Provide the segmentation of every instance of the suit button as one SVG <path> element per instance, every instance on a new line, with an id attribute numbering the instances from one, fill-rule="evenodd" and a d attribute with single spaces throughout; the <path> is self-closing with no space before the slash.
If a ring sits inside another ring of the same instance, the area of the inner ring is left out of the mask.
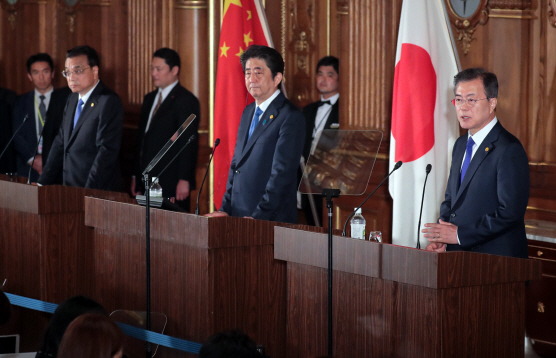
<path id="1" fill-rule="evenodd" d="M 238 174 L 241 172 L 238 170 L 236 170 L 235 173 Z"/>
<path id="2" fill-rule="evenodd" d="M 452 219 L 454 217 L 456 217 L 456 215 L 457 214 L 453 213 L 451 215 Z"/>

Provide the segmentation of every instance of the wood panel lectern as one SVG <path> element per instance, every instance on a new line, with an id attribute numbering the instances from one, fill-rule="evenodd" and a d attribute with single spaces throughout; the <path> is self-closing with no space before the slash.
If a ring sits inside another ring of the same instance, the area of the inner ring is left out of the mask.
<path id="1" fill-rule="evenodd" d="M 1 175 L 0 183 L 0 286 L 6 278 L 4 291 L 23 296 L 58 303 L 72 295 L 82 292 L 91 277 L 89 261 L 93 230 L 84 225 L 84 201 L 85 195 L 114 199 L 125 199 L 128 194 L 54 185 L 40 187 L 22 183 L 25 178 L 12 178 Z M 49 316 L 26 310 L 14 308 L 11 323 L 3 327 L 1 332 L 21 334 L 21 349 L 36 350 Z"/>
<path id="2" fill-rule="evenodd" d="M 212 334 L 224 330 L 239 328 L 260 344 L 265 345 L 267 354 L 274 358 L 285 357 L 286 311 L 286 263 L 274 259 L 273 249 L 274 237 L 274 226 L 283 224 L 273 222 L 231 217 L 215 218 L 151 209 L 151 311 L 164 313 L 169 319 L 165 334 L 202 343 Z M 86 198 L 85 224 L 94 228 L 94 295 L 110 310 L 122 309 L 144 311 L 146 306 L 145 289 L 145 208 L 141 206 L 91 198 Z M 185 357 L 184 353 L 160 346 L 157 356 L 166 357 Z"/>
<path id="3" fill-rule="evenodd" d="M 333 307 L 333 357 L 524 357 L 525 304 L 526 281 L 541 278 L 541 265 L 531 260 L 465 252 L 434 253 L 415 249 L 336 236 L 333 240 L 334 266 Z M 275 227 L 275 259 L 287 262 L 288 297 L 287 302 L 287 357 L 314 357 L 327 354 L 327 235 L 280 227 Z"/>

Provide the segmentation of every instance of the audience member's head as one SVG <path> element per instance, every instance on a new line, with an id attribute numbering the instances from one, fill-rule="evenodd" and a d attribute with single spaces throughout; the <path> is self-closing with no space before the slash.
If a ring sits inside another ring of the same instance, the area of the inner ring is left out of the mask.
<path id="1" fill-rule="evenodd" d="M 212 335 L 202 347 L 199 354 L 199 358 L 261 358 L 261 355 L 258 353 L 256 344 L 249 336 L 242 332 L 237 330 L 221 332 Z"/>
<path id="2" fill-rule="evenodd" d="M 59 349 L 58 356 L 60 358 L 121 358 L 123 353 L 124 334 L 112 319 L 106 315 L 94 313 L 89 313 L 80 316 L 73 321 L 68 327 L 64 335 Z"/>
<path id="3" fill-rule="evenodd" d="M 76 318 L 86 313 L 97 313 L 109 316 L 101 305 L 91 299 L 84 296 L 74 296 L 61 303 L 54 313 L 46 329 L 41 348 L 36 356 L 37 358 L 56 357 L 63 336 L 70 323 Z"/>
<path id="4" fill-rule="evenodd" d="M 9 300 L 2 290 L 0 290 L 0 325 L 7 323 L 10 317 L 11 313 L 11 305 Z"/>

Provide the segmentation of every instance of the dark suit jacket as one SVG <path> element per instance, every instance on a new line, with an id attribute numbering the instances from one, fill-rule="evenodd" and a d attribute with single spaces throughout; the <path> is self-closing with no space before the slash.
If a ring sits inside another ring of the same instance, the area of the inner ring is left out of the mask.
<path id="1" fill-rule="evenodd" d="M 463 181 L 460 186 L 460 169 L 466 148 L 467 134 L 460 137 L 454 145 L 451 168 L 444 201 L 440 209 L 440 218 L 457 226 L 460 245 L 447 245 L 447 251 L 460 250 L 524 258 L 528 257 L 524 218 L 529 196 L 529 172 L 528 159 L 524 149 L 519 140 L 502 127 L 499 121 L 486 137 L 472 159 Z"/>
<path id="2" fill-rule="evenodd" d="M 29 117 L 21 129 L 14 138 L 14 143 L 17 159 L 17 172 L 19 176 L 28 177 L 30 167 L 26 162 L 33 157 L 37 148 L 38 140 L 36 129 L 35 113 L 36 107 L 34 90 L 18 97 L 13 114 L 12 127 L 18 129 L 26 115 Z M 71 91 L 67 86 L 53 91 L 50 100 L 46 115 L 44 127 L 42 134 L 43 140 L 43 148 L 42 155 L 43 165 L 46 163 L 50 149 L 62 122 L 64 109 L 69 95 Z M 33 169 L 30 177 L 32 181 L 36 181 L 40 175 Z"/>
<path id="3" fill-rule="evenodd" d="M 227 185 L 220 210 L 224 211 L 230 215 L 239 217 L 248 216 L 257 219 L 293 223 L 297 222 L 296 196 L 297 184 L 297 170 L 303 146 L 305 127 L 303 115 L 281 92 L 272 102 L 260 118 L 259 123 L 249 140 L 247 138 L 250 125 L 256 107 L 255 103 L 248 105 L 243 112 L 238 131 L 237 140 L 229 173 Z"/>
<path id="4" fill-rule="evenodd" d="M 150 162 L 189 116 L 195 114 L 196 118 L 182 135 L 151 172 L 152 176 L 157 176 L 194 133 L 196 136 L 176 159 L 164 172 L 159 179 L 163 192 L 163 197 L 175 197 L 177 182 L 182 179 L 189 182 L 191 191 L 196 188 L 195 175 L 198 151 L 198 128 L 200 120 L 200 105 L 198 100 L 193 94 L 178 83 L 166 97 L 153 117 L 147 133 L 145 131 L 151 109 L 157 94 L 158 90 L 148 93 L 145 97 L 142 105 L 136 145 L 134 165 L 134 173 L 138 187 L 142 192 L 144 189 L 142 172 Z"/>
<path id="5" fill-rule="evenodd" d="M 303 155 L 306 161 L 308 160 L 312 144 L 312 134 L 315 127 L 315 120 L 319 106 L 319 101 L 307 105 L 303 109 L 303 114 L 305 118 L 306 127 L 305 134 L 305 139 L 303 151 Z M 332 107 L 330 114 L 327 119 L 323 129 L 331 129 L 331 125 L 334 123 L 339 124 L 339 99 Z M 336 127 L 337 130 L 340 127 Z"/>
<path id="6" fill-rule="evenodd" d="M 64 112 L 63 122 L 51 148 L 48 158 L 38 182 L 45 185 L 55 184 L 56 179 L 61 172 L 64 185 L 116 191 L 121 190 L 121 176 L 118 156 L 121 144 L 123 117 L 123 107 L 119 96 L 103 84 L 99 82 L 84 106 L 75 128 L 73 128 L 73 121 L 79 97 L 78 93 L 73 93 L 68 99 Z"/>

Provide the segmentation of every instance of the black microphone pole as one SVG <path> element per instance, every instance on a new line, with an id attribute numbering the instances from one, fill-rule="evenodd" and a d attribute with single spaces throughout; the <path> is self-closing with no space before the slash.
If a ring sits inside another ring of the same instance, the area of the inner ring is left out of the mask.
<path id="1" fill-rule="evenodd" d="M 27 114 L 24 118 L 21 124 L 14 133 L 5 147 L 0 155 L 0 160 L 4 154 L 15 137 L 16 135 L 23 126 L 28 118 L 29 115 Z"/>
<path id="2" fill-rule="evenodd" d="M 30 184 L 30 178 L 34 163 L 38 150 L 44 129 L 44 125 L 43 128 L 41 130 L 37 143 L 34 153 L 33 158 L 30 169 L 29 168 L 27 184 Z M 43 164 L 42 162 L 43 168 L 45 163 L 43 162 Z"/>
<path id="3" fill-rule="evenodd" d="M 220 139 L 218 137 L 215 141 L 214 145 L 208 164 L 207 169 L 198 192 L 196 206 L 195 214 L 199 216 L 199 200 L 201 191 L 205 181 L 210 168 L 211 161 L 212 161 L 216 148 L 219 144 L 220 143 Z"/>
<path id="4" fill-rule="evenodd" d="M 364 205 L 367 201 L 386 180 L 390 177 L 392 173 L 401 167 L 403 163 L 402 161 L 398 161 L 395 165 L 391 172 L 382 180 L 379 184 L 367 197 L 350 215 L 347 219 L 344 225 L 342 236 L 346 236 L 346 231 L 347 225 L 350 219 L 354 216 L 356 211 Z"/>
<path id="5" fill-rule="evenodd" d="M 420 212 L 418 224 L 417 233 L 417 243 L 416 248 L 419 249 L 421 248 L 420 241 L 420 229 L 422 214 L 424 199 L 426 184 L 428 176 L 432 168 L 432 164 L 428 164 L 426 168 L 426 177 L 424 183 Z"/>

